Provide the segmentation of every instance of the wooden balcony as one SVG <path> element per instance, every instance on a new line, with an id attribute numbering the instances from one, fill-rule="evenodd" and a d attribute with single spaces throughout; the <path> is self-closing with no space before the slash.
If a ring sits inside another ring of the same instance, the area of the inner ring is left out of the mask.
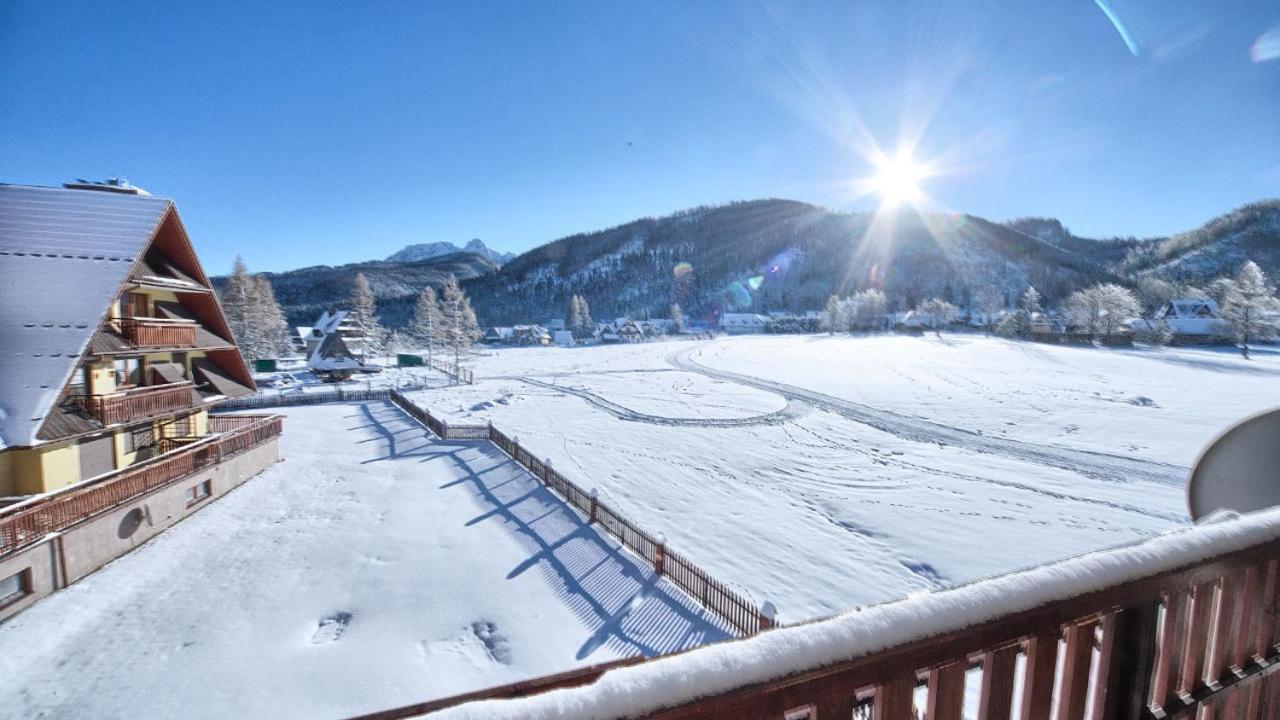
<path id="1" fill-rule="evenodd" d="M 124 503 L 187 477 L 204 468 L 275 439 L 282 431 L 282 417 L 277 416 L 237 416 L 219 421 L 220 432 L 180 446 L 175 445 L 172 450 L 145 462 L 127 467 L 82 486 L 76 486 L 0 509 L 0 560 L 16 550 L 40 540 L 50 533 L 60 531 Z"/>
<path id="2" fill-rule="evenodd" d="M 128 342 L 137 347 L 154 348 L 172 348 L 196 347 L 196 322 L 192 320 L 136 317 L 128 317 L 120 321 L 122 333 Z"/>
<path id="3" fill-rule="evenodd" d="M 76 401 L 104 425 L 109 426 L 178 411 L 194 406 L 191 381 L 154 386 L 142 387 L 104 395 L 75 396 Z"/>
<path id="4" fill-rule="evenodd" d="M 859 718 L 882 720 L 961 720 L 970 704 L 980 720 L 1138 720 L 1226 718 L 1269 720 L 1280 718 L 1280 511 L 1279 507 L 1155 537 L 1149 540 L 900 600 L 653 660 L 633 658 L 362 716 L 360 720 L 393 720 L 483 700 L 485 705 L 459 708 L 460 714 L 502 720 L 535 716 L 574 719 L 619 717 L 661 720 L 821 720 Z"/>

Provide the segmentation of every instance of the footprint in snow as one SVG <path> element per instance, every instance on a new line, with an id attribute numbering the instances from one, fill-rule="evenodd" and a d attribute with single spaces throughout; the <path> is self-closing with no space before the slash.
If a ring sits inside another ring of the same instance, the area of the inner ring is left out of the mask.
<path id="1" fill-rule="evenodd" d="M 320 619 L 318 626 L 311 639 L 311 644 L 319 644 L 337 641 L 343 633 L 353 617 L 351 613 L 345 612 L 337 612 Z"/>

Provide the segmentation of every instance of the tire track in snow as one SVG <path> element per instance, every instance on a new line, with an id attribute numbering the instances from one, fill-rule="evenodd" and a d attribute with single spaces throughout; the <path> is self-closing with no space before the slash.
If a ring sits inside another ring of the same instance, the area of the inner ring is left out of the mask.
<path id="1" fill-rule="evenodd" d="M 579 397 L 594 406 L 622 420 L 660 425 L 715 428 L 716 427 L 739 427 L 759 425 L 776 425 L 791 421 L 812 410 L 806 402 L 788 397 L 786 406 L 781 410 L 771 413 L 743 418 L 683 418 L 660 416 L 638 412 L 613 402 L 587 390 L 545 382 L 528 377 L 518 377 L 520 381 L 539 387 Z"/>
<path id="2" fill-rule="evenodd" d="M 973 451 L 1000 455 L 1032 463 L 1068 470 L 1095 479 L 1116 482 L 1144 481 L 1178 487 L 1184 484 L 1189 469 L 1180 466 L 1115 455 L 984 435 L 971 431 L 897 413 L 787 384 L 709 367 L 692 360 L 689 356 L 706 345 L 671 352 L 665 358 L 675 368 L 780 394 L 790 400 L 802 401 L 815 408 L 834 413 L 851 420 L 911 441 L 955 446 Z"/>

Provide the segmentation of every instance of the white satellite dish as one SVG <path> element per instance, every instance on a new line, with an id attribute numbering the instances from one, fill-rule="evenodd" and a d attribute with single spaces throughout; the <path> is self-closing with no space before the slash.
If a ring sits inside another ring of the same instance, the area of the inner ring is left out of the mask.
<path id="1" fill-rule="evenodd" d="M 1223 432 L 1203 450 L 1193 466 L 1188 487 L 1188 504 L 1192 520 L 1198 520 L 1220 509 L 1246 513 L 1280 505 L 1280 407 L 1245 418 Z"/>

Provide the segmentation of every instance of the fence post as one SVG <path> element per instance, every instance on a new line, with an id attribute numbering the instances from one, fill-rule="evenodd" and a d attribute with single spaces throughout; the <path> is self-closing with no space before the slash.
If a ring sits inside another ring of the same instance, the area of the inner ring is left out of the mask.
<path id="1" fill-rule="evenodd" d="M 660 532 L 656 537 L 657 544 L 655 548 L 654 563 L 655 574 L 661 576 L 664 571 L 666 540 L 665 534 Z"/>
<path id="2" fill-rule="evenodd" d="M 590 494 L 589 519 L 589 524 L 594 524 L 596 520 L 597 509 L 598 505 L 598 490 L 596 487 L 592 487 Z"/>
<path id="3" fill-rule="evenodd" d="M 552 469 L 552 460 L 549 458 L 544 459 L 543 477 L 542 477 L 544 484 L 549 484 L 549 480 Z"/>
<path id="4" fill-rule="evenodd" d="M 776 616 L 777 610 L 774 603 L 766 600 L 761 606 L 759 611 L 760 617 L 760 630 L 763 631 L 773 628 L 776 624 Z"/>

